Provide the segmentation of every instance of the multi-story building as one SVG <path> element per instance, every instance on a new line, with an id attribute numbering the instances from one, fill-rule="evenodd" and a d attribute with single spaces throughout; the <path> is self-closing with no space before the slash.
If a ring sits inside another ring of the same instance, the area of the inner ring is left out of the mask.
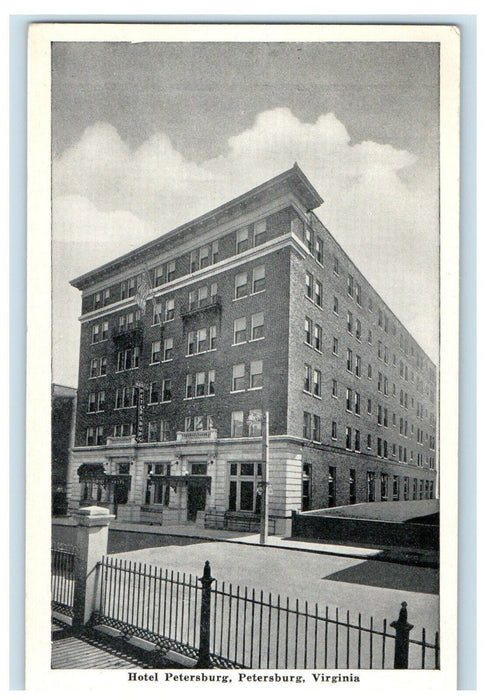
<path id="1" fill-rule="evenodd" d="M 436 477 L 436 367 L 312 211 L 324 202 L 296 163 L 293 167 L 238 198 L 71 282 L 82 291 L 81 337 L 76 438 L 72 452 L 69 497 L 72 508 L 81 502 L 109 504 L 121 519 L 171 522 L 227 514 L 256 519 L 260 510 L 262 470 L 262 414 L 269 411 L 269 514 L 278 532 L 286 531 L 292 510 L 312 509 L 365 501 L 434 498 Z"/>

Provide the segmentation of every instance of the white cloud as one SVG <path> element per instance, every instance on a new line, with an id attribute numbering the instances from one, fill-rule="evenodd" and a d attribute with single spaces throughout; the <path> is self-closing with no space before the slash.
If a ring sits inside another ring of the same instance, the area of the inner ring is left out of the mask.
<path id="1" fill-rule="evenodd" d="M 437 207 L 437 174 L 423 169 L 416 155 L 389 145 L 369 141 L 353 144 L 344 124 L 332 114 L 321 115 L 315 123 L 303 123 L 285 107 L 259 113 L 252 127 L 230 138 L 225 152 L 217 157 L 197 164 L 188 160 L 174 148 L 165 133 L 155 134 L 136 149 L 131 149 L 110 124 L 98 123 L 86 130 L 80 140 L 53 163 L 53 228 L 55 241 L 75 242 L 76 256 L 60 261 L 64 283 L 56 292 L 62 297 L 69 279 L 199 215 L 290 167 L 296 160 L 326 201 L 317 214 L 405 324 L 409 324 L 416 337 L 433 356 L 437 355 L 432 337 L 436 332 L 438 226 Z M 407 178 L 402 178 L 400 172 L 406 168 Z"/>

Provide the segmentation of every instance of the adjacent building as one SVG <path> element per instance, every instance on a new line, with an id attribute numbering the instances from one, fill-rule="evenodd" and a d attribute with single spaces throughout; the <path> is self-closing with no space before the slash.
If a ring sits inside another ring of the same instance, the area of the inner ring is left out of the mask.
<path id="1" fill-rule="evenodd" d="M 366 501 L 434 498 L 437 466 L 436 423 L 436 367 L 312 211 L 324 202 L 296 163 L 292 168 L 239 197 L 129 253 L 72 281 L 82 293 L 79 381 L 75 444 L 72 450 L 68 496 L 71 508 L 91 502 L 110 506 L 120 519 L 163 523 L 196 520 L 210 525 L 250 528 L 259 520 L 262 473 L 262 416 L 269 411 L 270 454 L 268 466 L 270 530 L 286 532 L 292 512 Z"/>

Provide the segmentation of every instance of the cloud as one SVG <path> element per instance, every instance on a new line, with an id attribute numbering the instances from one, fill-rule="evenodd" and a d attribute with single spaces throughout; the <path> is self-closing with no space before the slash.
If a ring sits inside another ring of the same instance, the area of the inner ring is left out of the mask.
<path id="1" fill-rule="evenodd" d="M 137 246 L 223 203 L 288 168 L 297 161 L 325 201 L 317 214 L 405 324 L 410 324 L 418 339 L 431 354 L 435 355 L 436 347 L 430 336 L 436 332 L 438 228 L 437 172 L 425 169 L 417 155 L 390 145 L 367 141 L 353 144 L 344 124 L 333 113 L 322 115 L 313 123 L 302 123 L 288 108 L 277 108 L 259 113 L 252 127 L 228 139 L 226 150 L 216 157 L 199 163 L 192 162 L 174 148 L 166 134 L 157 132 L 137 148 L 130 148 L 111 124 L 97 123 L 86 129 L 79 141 L 53 162 L 53 235 L 55 241 L 76 243 L 76 256 L 60 261 L 65 281 Z M 417 307 L 425 311 L 421 316 L 416 313 Z"/>

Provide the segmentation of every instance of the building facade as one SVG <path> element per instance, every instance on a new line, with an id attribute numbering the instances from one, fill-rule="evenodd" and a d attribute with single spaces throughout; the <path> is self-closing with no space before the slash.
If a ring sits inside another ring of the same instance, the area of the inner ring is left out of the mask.
<path id="1" fill-rule="evenodd" d="M 51 475 L 51 506 L 53 515 L 62 515 L 67 513 L 67 491 L 69 460 L 70 450 L 73 444 L 75 421 L 76 389 L 58 384 L 52 384 L 51 391 L 51 452 L 52 456 Z"/>
<path id="2" fill-rule="evenodd" d="M 260 508 L 262 472 L 262 414 L 269 412 L 270 449 L 268 467 L 270 525 L 277 532 L 287 531 L 292 510 L 313 509 L 363 501 L 434 498 L 436 477 L 436 369 L 429 359 L 312 211 L 323 201 L 296 163 L 292 168 L 247 193 L 72 282 L 82 293 L 79 382 L 75 445 L 72 451 L 68 495 L 71 508 L 83 503 L 106 503 L 120 519 L 155 522 L 237 522 L 257 522 Z"/>

